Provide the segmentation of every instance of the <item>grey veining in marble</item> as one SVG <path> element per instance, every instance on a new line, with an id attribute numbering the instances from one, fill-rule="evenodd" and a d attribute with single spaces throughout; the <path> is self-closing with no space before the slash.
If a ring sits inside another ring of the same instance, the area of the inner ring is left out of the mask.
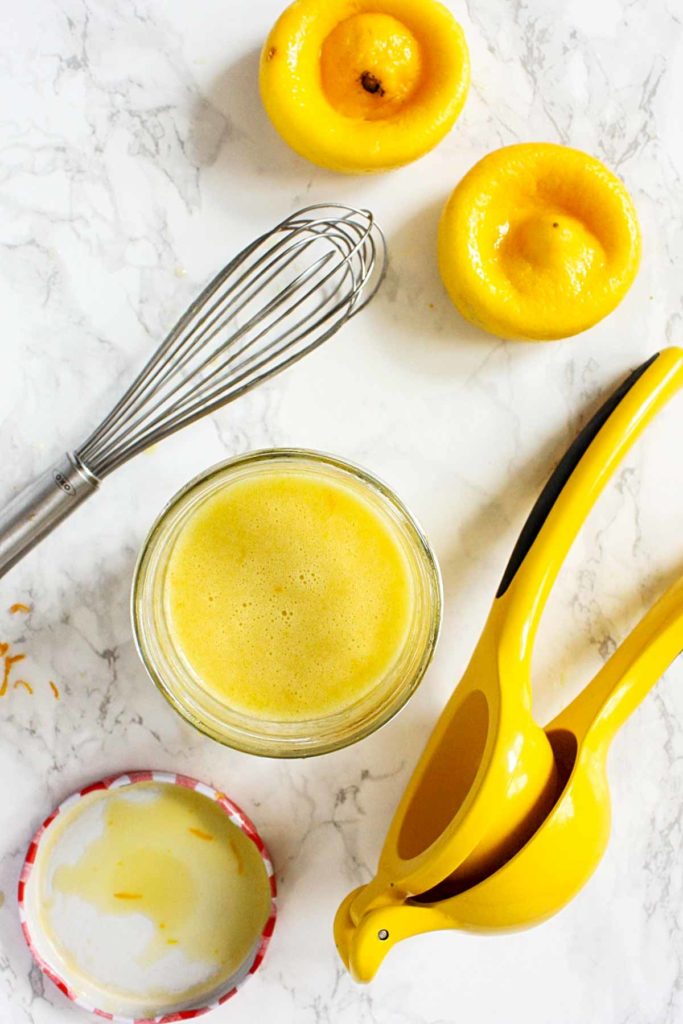
<path id="1" fill-rule="evenodd" d="M 186 771 L 226 789 L 256 819 L 279 870 L 281 917 L 265 966 L 213 1019 L 238 1024 L 269 1019 L 296 1024 L 577 1024 L 678 1024 L 683 1018 L 683 668 L 675 664 L 618 737 L 610 761 L 615 813 L 611 846 L 596 875 L 570 907 L 539 929 L 495 939 L 454 933 L 424 936 L 395 949 L 370 988 L 355 987 L 338 962 L 330 933 L 334 909 L 350 887 L 369 878 L 392 811 L 432 724 L 469 656 L 514 539 L 549 469 L 608 388 L 662 344 L 683 344 L 683 11 L 678 0 L 449 0 L 473 51 L 473 88 L 461 120 L 441 146 L 417 165 L 373 178 L 338 177 L 307 164 L 286 148 L 265 119 L 256 84 L 257 51 L 280 7 L 280 0 L 40 0 L 5 1 L 0 39 L 0 283 L 4 326 L 0 340 L 0 441 L 3 498 L 83 437 L 203 281 L 243 243 L 300 204 L 331 199 L 371 206 L 388 234 L 393 264 L 381 297 L 328 346 L 267 387 L 134 461 L 0 584 L 0 637 L 28 654 L 20 669 L 36 691 L 13 690 L 0 701 L 0 1015 L 1 1024 L 71 1024 L 83 1019 L 33 967 L 19 930 L 13 893 L 27 839 L 54 803 L 88 780 L 122 769 L 152 766 Z M 436 547 L 446 579 L 446 616 L 439 652 L 417 696 L 393 723 L 355 748 L 302 764 L 263 761 L 218 747 L 181 722 L 148 682 L 133 648 L 128 612 L 130 578 L 138 547 L 161 504 L 191 476 L 226 456 L 258 446 L 300 444 L 349 456 L 387 479 L 418 515 Z M 502 343 L 461 322 L 440 286 L 433 256 L 438 213 L 450 189 L 477 158 L 498 145 L 531 138 L 567 142 L 601 156 L 623 176 L 637 203 L 646 244 L 642 269 L 628 297 L 607 321 L 577 339 L 550 345 Z M 680 456 L 683 396 L 660 417 L 621 468 L 573 549 L 546 614 L 534 666 L 535 704 L 544 719 L 572 695 L 683 565 L 683 467 Z M 7 611 L 16 600 L 32 605 L 28 617 Z"/>

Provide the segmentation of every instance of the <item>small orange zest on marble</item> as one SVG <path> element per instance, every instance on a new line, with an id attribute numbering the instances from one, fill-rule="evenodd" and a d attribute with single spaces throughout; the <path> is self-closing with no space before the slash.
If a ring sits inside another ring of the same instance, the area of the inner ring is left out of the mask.
<path id="1" fill-rule="evenodd" d="M 4 696 L 7 691 L 12 667 L 16 663 L 25 659 L 26 655 L 22 654 L 14 655 L 5 654 L 4 659 L 4 671 L 2 683 L 0 685 L 0 697 Z M 3 645 L 6 651 L 8 646 Z"/>

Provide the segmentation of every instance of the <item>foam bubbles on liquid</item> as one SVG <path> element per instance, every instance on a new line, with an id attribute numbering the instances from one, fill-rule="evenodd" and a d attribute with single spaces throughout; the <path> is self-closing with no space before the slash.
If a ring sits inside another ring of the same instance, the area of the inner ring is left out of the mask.
<path id="1" fill-rule="evenodd" d="M 392 525 L 366 501 L 344 485 L 319 476 L 274 472 L 227 484 L 195 511 L 181 532 L 169 563 L 167 602 L 175 641 L 207 689 L 220 699 L 243 712 L 278 719 L 294 719 L 333 711 L 354 702 L 382 677 L 404 643 L 412 613 L 412 584 L 408 566 Z"/>

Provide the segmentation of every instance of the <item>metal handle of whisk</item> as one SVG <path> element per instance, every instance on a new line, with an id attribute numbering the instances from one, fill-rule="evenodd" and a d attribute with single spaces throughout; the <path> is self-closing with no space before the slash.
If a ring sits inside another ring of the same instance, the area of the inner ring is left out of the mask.
<path id="1" fill-rule="evenodd" d="M 382 281 L 386 267 L 386 244 L 371 212 L 337 204 L 314 204 L 289 216 L 249 244 L 216 274 L 153 352 L 132 383 L 75 454 L 69 454 L 0 510 L 0 577 L 96 489 L 100 481 L 131 458 L 184 427 L 227 405 L 292 365 L 317 348 L 367 305 Z"/>
<path id="2" fill-rule="evenodd" d="M 16 495 L 0 512 L 0 578 L 54 528 L 99 487 L 99 480 L 75 454 L 65 454 L 60 460 Z"/>

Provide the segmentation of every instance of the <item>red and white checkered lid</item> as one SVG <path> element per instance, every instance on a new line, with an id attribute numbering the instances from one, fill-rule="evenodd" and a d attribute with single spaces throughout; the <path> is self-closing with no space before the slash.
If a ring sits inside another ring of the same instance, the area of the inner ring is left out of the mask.
<path id="1" fill-rule="evenodd" d="M 174 1024 L 194 1019 L 224 1004 L 233 997 L 241 986 L 261 965 L 273 933 L 276 920 L 276 879 L 268 852 L 254 825 L 239 807 L 222 792 L 200 781 L 182 774 L 148 770 L 116 775 L 91 784 L 68 797 L 45 820 L 35 834 L 29 846 L 18 885 L 18 900 L 21 925 L 26 941 L 37 964 L 65 996 L 80 1007 L 105 1019 L 120 1024 Z M 35 863 L 39 846 L 46 832 L 58 816 L 69 810 L 85 796 L 95 791 L 121 788 L 137 783 L 151 781 L 176 785 L 197 791 L 218 804 L 229 818 L 256 846 L 265 866 L 270 885 L 271 899 L 270 912 L 253 955 L 252 961 L 240 982 L 235 984 L 208 1003 L 187 1009 L 158 1015 L 153 1017 L 135 1018 L 117 1015 L 94 1006 L 77 992 L 39 952 L 32 936 L 26 912 L 26 887 Z"/>

